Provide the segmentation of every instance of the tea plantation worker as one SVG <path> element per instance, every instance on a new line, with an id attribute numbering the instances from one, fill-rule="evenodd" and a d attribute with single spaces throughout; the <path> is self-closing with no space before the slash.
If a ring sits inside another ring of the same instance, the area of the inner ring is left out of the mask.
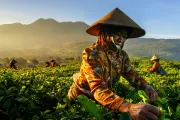
<path id="1" fill-rule="evenodd" d="M 82 62 L 80 72 L 74 74 L 73 79 L 74 81 L 68 92 L 67 97 L 72 101 L 74 101 L 78 95 L 82 94 L 97 101 L 99 103 L 112 110 L 123 112 L 128 112 L 132 118 L 132 119 L 137 120 L 146 120 L 144 119 L 153 120 L 157 120 L 157 117 L 163 113 L 155 106 L 148 104 L 141 103 L 133 104 L 126 101 L 122 98 L 112 91 L 113 84 L 119 80 L 120 76 L 122 76 L 127 80 L 128 80 L 131 85 L 138 89 L 144 90 L 149 97 L 149 99 L 151 102 L 155 101 L 158 95 L 156 91 L 152 88 L 148 82 L 147 82 L 141 77 L 138 74 L 131 65 L 128 55 L 123 49 L 124 44 L 127 38 L 136 38 L 145 35 L 145 31 L 129 17 L 119 9 L 115 7 L 115 9 L 109 12 L 109 13 L 93 24 L 86 30 L 87 33 L 94 36 L 98 36 L 97 42 L 93 44 L 82 52 Z"/>
<path id="2" fill-rule="evenodd" d="M 51 63 L 47 61 L 45 62 L 46 66 L 46 67 L 50 67 Z"/>
<path id="3" fill-rule="evenodd" d="M 9 68 L 17 69 L 16 65 L 14 65 L 18 62 L 14 59 L 12 59 L 9 64 Z"/>
<path id="4" fill-rule="evenodd" d="M 51 66 L 52 67 L 59 66 L 59 64 L 57 64 L 57 62 L 53 59 L 50 60 Z"/>
<path id="5" fill-rule="evenodd" d="M 149 60 L 153 61 L 153 63 L 154 63 L 152 67 L 147 69 L 148 71 L 158 73 L 156 74 L 167 75 L 166 71 L 163 69 L 159 62 L 160 59 L 159 59 L 157 55 L 153 55 L 155 56 L 151 56 L 153 57 Z"/>

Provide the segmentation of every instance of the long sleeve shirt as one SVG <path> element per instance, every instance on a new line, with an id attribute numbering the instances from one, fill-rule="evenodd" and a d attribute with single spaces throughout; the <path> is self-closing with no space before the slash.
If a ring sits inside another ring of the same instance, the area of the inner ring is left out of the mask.
<path id="1" fill-rule="evenodd" d="M 158 69 L 162 68 L 161 67 L 159 63 L 160 62 L 154 62 L 153 66 L 147 70 L 151 71 L 149 72 L 153 72 L 157 71 L 158 73 Z"/>
<path id="2" fill-rule="evenodd" d="M 114 59 L 114 56 L 109 53 L 104 51 L 97 43 L 94 43 L 93 45 L 83 51 L 82 58 L 82 62 L 80 70 L 80 72 L 73 75 L 74 82 L 78 88 L 88 96 L 92 96 L 97 101 L 101 104 L 110 109 L 115 110 L 119 110 L 120 105 L 125 101 L 121 98 L 122 97 L 116 95 L 111 89 L 113 83 L 118 81 L 121 75 L 122 76 L 128 80 L 131 85 L 139 89 L 143 89 L 143 88 L 147 82 L 141 77 L 138 74 L 133 68 L 130 63 L 129 57 L 125 51 L 122 51 L 116 54 L 119 56 L 115 57 L 118 59 Z"/>

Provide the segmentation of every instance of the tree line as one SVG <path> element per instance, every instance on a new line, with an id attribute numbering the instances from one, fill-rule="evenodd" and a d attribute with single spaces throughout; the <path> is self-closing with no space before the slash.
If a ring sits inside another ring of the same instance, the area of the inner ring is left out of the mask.
<path id="1" fill-rule="evenodd" d="M 38 60 L 37 58 L 27 59 L 26 59 L 22 57 L 14 58 L 10 58 L 6 57 L 4 58 L 0 58 L 0 67 L 3 68 L 7 68 L 11 60 L 14 59 L 17 61 L 16 66 L 18 68 L 34 68 L 38 66 L 43 67 L 47 66 L 46 65 L 46 62 L 52 59 L 54 59 L 56 62 L 57 63 L 59 64 L 69 62 L 67 61 L 79 60 L 82 58 L 80 57 L 75 58 L 73 57 L 65 58 L 55 57 L 55 58 L 51 56 L 46 60 L 45 59 L 43 60 Z"/>

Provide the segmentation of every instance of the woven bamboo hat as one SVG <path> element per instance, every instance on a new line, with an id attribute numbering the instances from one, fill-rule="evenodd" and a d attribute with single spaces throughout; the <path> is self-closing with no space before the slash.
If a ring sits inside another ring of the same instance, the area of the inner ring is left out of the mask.
<path id="1" fill-rule="evenodd" d="M 111 11 L 106 15 L 91 25 L 86 31 L 88 34 L 95 36 L 98 36 L 100 31 L 100 28 L 103 27 L 108 26 L 112 27 L 116 27 L 120 29 L 123 28 L 127 28 L 131 30 L 131 34 L 127 37 L 129 38 L 133 38 L 140 37 L 145 35 L 145 30 L 143 29 L 129 17 L 123 12 L 120 9 L 116 8 L 115 9 Z"/>
<path id="2" fill-rule="evenodd" d="M 151 61 L 155 60 L 160 59 L 155 55 L 150 59 Z"/>

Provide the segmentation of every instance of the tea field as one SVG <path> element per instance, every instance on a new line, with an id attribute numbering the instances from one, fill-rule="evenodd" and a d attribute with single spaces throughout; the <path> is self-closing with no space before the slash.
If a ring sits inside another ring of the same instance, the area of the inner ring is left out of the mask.
<path id="1" fill-rule="evenodd" d="M 5 68 L 0 68 L 0 119 L 5 120 L 93 120 L 97 119 L 112 120 L 113 115 L 112 111 L 108 110 L 102 106 L 95 102 L 90 100 L 83 96 L 80 96 L 75 104 L 71 104 L 66 98 L 67 92 L 73 81 L 72 76 L 74 73 L 79 71 L 80 66 L 81 62 L 77 60 L 73 60 L 65 63 L 61 63 L 60 66 L 53 68 L 38 67 L 34 68 L 25 68 L 16 70 Z M 172 61 L 161 60 L 160 62 L 163 67 L 167 72 L 169 76 L 161 76 L 154 73 L 150 73 L 145 70 L 153 64 L 148 60 L 132 59 L 131 62 L 135 69 L 139 74 L 143 77 L 155 88 L 159 95 L 158 99 L 153 103 L 149 103 L 156 106 L 163 110 L 163 114 L 158 120 L 180 120 L 180 62 Z M 133 88 L 129 84 L 125 79 L 121 77 L 119 81 L 114 84 L 114 90 L 118 95 L 122 97 L 127 101 L 133 103 L 137 103 L 142 102 L 147 103 L 147 96 L 141 91 Z M 118 120 L 127 120 L 128 114 L 123 114 L 119 113 L 117 116 Z M 97 110 L 99 112 L 92 112 Z"/>

